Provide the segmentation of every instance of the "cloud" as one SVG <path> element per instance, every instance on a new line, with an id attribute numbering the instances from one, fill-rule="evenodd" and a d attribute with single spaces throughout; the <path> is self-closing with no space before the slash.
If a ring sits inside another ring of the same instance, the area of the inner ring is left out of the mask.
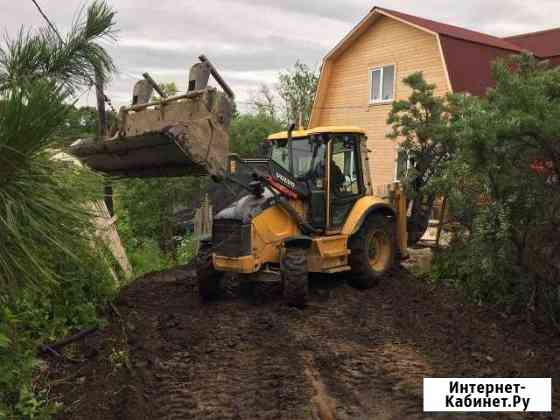
<path id="1" fill-rule="evenodd" d="M 155 79 L 164 82 L 175 81 L 179 88 L 185 87 L 189 66 L 197 61 L 198 54 L 205 53 L 222 72 L 241 100 L 246 100 L 258 87 L 258 83 L 274 83 L 279 72 L 293 65 L 298 59 L 311 65 L 317 65 L 322 57 L 375 5 L 397 10 L 448 23 L 501 36 L 545 29 L 557 25 L 557 18 L 560 14 L 560 2 L 556 0 L 540 0 L 534 3 L 523 0 L 471 0 L 467 2 L 452 2 L 448 0 L 425 0 L 421 2 L 405 0 L 267 0 L 108 0 L 117 12 L 118 42 L 107 45 L 120 70 L 106 90 L 117 106 L 128 103 L 133 84 L 143 71 L 149 71 Z M 31 2 L 2 1 L 0 5 L 3 29 L 13 35 L 23 23 L 27 26 L 42 26 L 44 22 Z M 83 4 L 83 0 L 38 0 L 42 7 L 62 31 L 66 31 L 75 17 L 75 13 Z M 95 104 L 94 96 L 89 96 L 89 105 Z"/>

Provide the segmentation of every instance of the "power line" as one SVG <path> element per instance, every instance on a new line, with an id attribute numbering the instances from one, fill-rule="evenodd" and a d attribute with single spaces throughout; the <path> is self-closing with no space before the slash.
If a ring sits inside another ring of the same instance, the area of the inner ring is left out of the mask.
<path id="1" fill-rule="evenodd" d="M 44 12 L 36 0 L 31 0 L 41 15 L 56 35 L 61 43 L 64 44 L 63 38 L 62 37 L 55 26 L 52 22 Z M 108 104 L 110 108 L 113 112 L 116 112 L 112 104 L 110 99 L 103 93 L 104 98 L 104 102 Z M 95 84 L 89 75 L 85 75 L 90 84 L 90 88 Z"/>
<path id="2" fill-rule="evenodd" d="M 36 0 L 31 0 L 34 4 L 38 10 L 39 12 L 50 27 L 55 33 L 59 39 L 61 43 L 65 43 L 64 42 L 60 34 L 57 29 L 40 7 Z"/>

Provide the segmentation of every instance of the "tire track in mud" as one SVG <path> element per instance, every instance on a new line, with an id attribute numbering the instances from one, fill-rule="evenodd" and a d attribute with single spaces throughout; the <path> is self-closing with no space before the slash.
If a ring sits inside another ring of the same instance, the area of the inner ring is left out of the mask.
<path id="1" fill-rule="evenodd" d="M 372 290 L 360 292 L 344 284 L 339 284 L 334 292 L 327 293 L 328 299 L 320 304 L 312 304 L 306 312 L 304 321 L 292 326 L 295 334 L 307 342 L 305 356 L 316 393 L 315 410 L 324 415 L 316 416 L 322 420 L 365 420 L 369 419 L 382 420 L 444 419 L 454 420 L 463 419 L 475 420 L 481 418 L 475 415 L 441 414 L 437 415 L 422 413 L 422 378 L 435 375 L 429 360 L 395 331 L 392 306 L 383 304 L 383 298 Z"/>
<path id="2" fill-rule="evenodd" d="M 313 305 L 305 321 L 293 330 L 303 337 L 308 337 L 308 347 L 316 372 L 316 380 L 323 384 L 324 399 L 331 402 L 331 418 L 342 419 L 405 419 L 419 412 L 418 402 L 414 395 L 405 392 L 399 393 L 399 384 L 402 378 L 389 374 L 390 357 L 384 357 L 383 351 L 389 332 L 387 319 L 383 319 L 378 308 L 371 308 L 362 293 L 343 285 L 336 292 L 336 296 L 331 295 L 329 301 L 322 305 Z M 402 372 L 406 378 L 412 372 Z"/>
<path id="3" fill-rule="evenodd" d="M 395 303 L 386 303 L 387 298 L 375 290 L 360 292 L 339 281 L 314 284 L 310 306 L 302 311 L 284 306 L 277 294 L 256 305 L 240 297 L 237 286 L 230 284 L 228 297 L 215 303 L 203 304 L 198 299 L 193 272 L 169 271 L 138 280 L 123 296 L 128 322 L 133 325 L 131 338 L 131 357 L 138 379 L 135 385 L 141 398 L 130 398 L 130 404 L 142 404 L 141 410 L 131 406 L 120 419 L 164 419 L 297 420 L 301 419 L 330 420 L 359 420 L 372 419 L 389 420 L 430 419 L 434 417 L 422 413 L 421 392 L 422 378 L 438 372 L 395 325 Z M 436 418 L 458 419 L 464 417 L 443 415 Z"/>
<path id="4" fill-rule="evenodd" d="M 169 351 L 159 356 L 161 360 L 147 386 L 151 391 L 150 404 L 156 419 L 289 419 L 310 418 L 310 391 L 306 384 L 302 360 L 297 356 L 297 345 L 291 337 L 286 322 L 269 308 L 259 307 L 238 301 L 224 301 L 213 304 L 203 305 L 191 301 L 192 297 L 188 296 L 189 308 L 177 306 L 157 323 L 160 337 Z"/>
<path id="5" fill-rule="evenodd" d="M 402 379 L 410 376 L 410 364 L 404 373 L 390 363 L 396 358 L 404 366 L 403 351 L 393 358 L 386 342 L 390 337 L 390 319 L 383 318 L 383 311 L 366 300 L 364 294 L 342 284 L 324 300 L 315 299 L 305 311 L 290 309 L 277 302 L 255 306 L 237 298 L 201 305 L 192 289 L 182 297 L 178 289 L 174 299 L 165 299 L 166 311 L 161 316 L 161 305 L 151 298 L 144 301 L 152 310 L 160 308 L 157 322 L 150 322 L 158 332 L 149 334 L 144 328 L 143 333 L 160 342 L 152 348 L 168 350 L 151 357 L 159 359 L 148 383 L 151 411 L 157 419 L 298 419 L 341 420 L 422 418 L 417 415 L 421 411 L 418 395 L 411 394 Z"/>

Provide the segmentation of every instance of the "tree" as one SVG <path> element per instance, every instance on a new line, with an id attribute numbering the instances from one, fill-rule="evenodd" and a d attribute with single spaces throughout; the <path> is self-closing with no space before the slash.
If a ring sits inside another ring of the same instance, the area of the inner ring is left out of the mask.
<path id="1" fill-rule="evenodd" d="M 468 285 L 478 299 L 522 302 L 528 307 L 548 312 L 559 327 L 560 301 L 557 291 L 560 284 L 560 261 L 557 254 L 560 249 L 560 103 L 560 70 L 552 68 L 529 55 L 522 55 L 497 62 L 492 69 L 497 86 L 489 91 L 486 98 L 462 98 L 453 127 L 457 134 L 457 146 L 455 156 L 442 174 L 443 182 L 453 193 L 452 209 L 470 208 L 464 244 L 459 249 L 462 258 L 456 259 L 455 272 Z"/>
<path id="2" fill-rule="evenodd" d="M 172 261 L 177 262 L 177 243 L 175 239 L 178 233 L 175 212 L 178 208 L 187 204 L 199 202 L 205 183 L 205 179 L 189 177 L 172 178 L 128 179 L 119 182 L 116 187 L 117 214 L 123 223 L 128 223 L 125 240 L 132 255 L 137 250 L 156 242 L 162 256 Z"/>
<path id="3" fill-rule="evenodd" d="M 67 125 L 72 108 L 65 103 L 84 85 L 90 85 L 97 70 L 107 78 L 114 67 L 110 57 L 97 41 L 113 36 L 114 13 L 105 3 L 95 2 L 87 10 L 87 15 L 78 19 L 66 37 L 61 41 L 55 29 L 47 27 L 35 34 L 21 30 L 16 39 L 8 39 L 0 51 L 0 93 L 2 97 L 0 108 L 0 192 L 3 204 L 0 210 L 0 235 L 3 239 L 0 249 L 1 285 L 4 291 L 8 284 L 39 283 L 54 279 L 57 273 L 48 257 L 54 249 L 73 255 L 74 250 L 89 244 L 83 236 L 88 219 L 80 203 L 72 199 L 76 194 L 71 185 L 62 182 L 61 164 L 51 159 L 51 155 Z"/>
<path id="4" fill-rule="evenodd" d="M 264 84 L 260 84 L 257 92 L 253 96 L 251 101 L 255 109 L 256 114 L 269 116 L 272 120 L 276 120 L 277 116 L 277 107 L 276 98 L 273 92 L 268 85 Z"/>
<path id="5" fill-rule="evenodd" d="M 177 94 L 178 90 L 177 86 L 176 86 L 175 82 L 169 82 L 171 83 L 166 83 L 160 84 L 160 87 L 164 93 L 168 96 L 173 96 Z M 152 100 L 153 101 L 158 101 L 162 99 L 160 97 L 157 93 L 153 95 Z"/>
<path id="6" fill-rule="evenodd" d="M 409 170 L 402 182 L 409 198 L 413 200 L 412 210 L 408 221 L 409 243 L 416 243 L 423 235 L 427 229 L 432 208 L 436 195 L 434 191 L 429 188 L 431 180 L 440 174 L 445 163 L 452 157 L 455 146 L 455 134 L 451 128 L 452 108 L 457 99 L 451 97 L 443 98 L 435 95 L 435 85 L 426 82 L 421 72 L 411 74 L 402 81 L 413 90 L 408 99 L 394 102 L 388 118 L 387 123 L 392 125 L 392 132 L 387 136 L 400 142 L 399 147 L 409 161 Z"/>
<path id="7" fill-rule="evenodd" d="M 292 70 L 280 73 L 279 78 L 278 93 L 284 103 L 286 110 L 286 120 L 298 123 L 302 119 L 301 123 L 304 127 L 308 125 L 319 78 L 318 72 L 310 69 L 307 65 L 297 61 Z"/>
<path id="8" fill-rule="evenodd" d="M 60 135 L 64 145 L 71 143 L 82 137 L 95 136 L 98 122 L 98 113 L 96 108 L 87 106 L 81 107 L 77 107 L 73 104 L 68 104 L 68 114 L 63 128 L 60 133 Z M 107 114 L 109 125 L 111 131 L 115 130 L 117 126 L 117 114 L 110 110 Z"/>
<path id="9" fill-rule="evenodd" d="M 37 346 L 67 333 L 71 330 L 95 323 L 97 306 L 107 301 L 114 290 L 114 282 L 102 244 L 98 243 L 87 203 L 100 196 L 92 192 L 101 187 L 99 178 L 76 166 L 53 158 L 60 151 L 61 141 L 75 126 L 73 101 L 94 78 L 96 72 L 108 78 L 114 67 L 110 57 L 98 42 L 111 37 L 114 29 L 114 12 L 103 2 L 93 2 L 84 14 L 80 14 L 66 36 L 60 38 L 55 26 L 45 27 L 36 32 L 26 32 L 22 29 L 15 38 L 7 38 L 0 48 L 0 235 L 0 384 L 0 418 L 46 418 L 53 411 L 36 391 Z"/>
<path id="10" fill-rule="evenodd" d="M 256 114 L 244 114 L 233 119 L 229 132 L 230 134 L 230 149 L 232 153 L 236 153 L 243 157 L 255 157 L 258 145 L 262 143 L 271 134 L 280 131 L 285 128 L 281 122 L 273 118 L 267 113 L 260 113 Z"/>

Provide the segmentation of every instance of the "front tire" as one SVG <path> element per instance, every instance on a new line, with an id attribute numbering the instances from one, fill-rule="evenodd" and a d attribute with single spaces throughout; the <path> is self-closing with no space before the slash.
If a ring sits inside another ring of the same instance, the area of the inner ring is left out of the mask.
<path id="1" fill-rule="evenodd" d="M 283 295 L 289 305 L 302 308 L 307 304 L 308 296 L 308 282 L 307 259 L 307 250 L 298 248 L 286 248 L 283 256 L 281 260 L 281 272 L 283 287 Z"/>
<path id="2" fill-rule="evenodd" d="M 359 289 L 368 289 L 377 285 L 380 279 L 388 274 L 392 269 L 394 265 L 396 252 L 395 233 L 395 226 L 393 221 L 383 214 L 376 214 L 369 217 L 356 235 L 351 240 L 350 244 L 351 254 L 349 260 L 351 268 L 349 283 L 353 286 Z"/>
<path id="3" fill-rule="evenodd" d="M 196 259 L 196 270 L 200 297 L 204 300 L 214 300 L 221 296 L 222 292 L 224 272 L 215 271 L 212 260 L 212 243 L 209 241 L 202 241 Z"/>

